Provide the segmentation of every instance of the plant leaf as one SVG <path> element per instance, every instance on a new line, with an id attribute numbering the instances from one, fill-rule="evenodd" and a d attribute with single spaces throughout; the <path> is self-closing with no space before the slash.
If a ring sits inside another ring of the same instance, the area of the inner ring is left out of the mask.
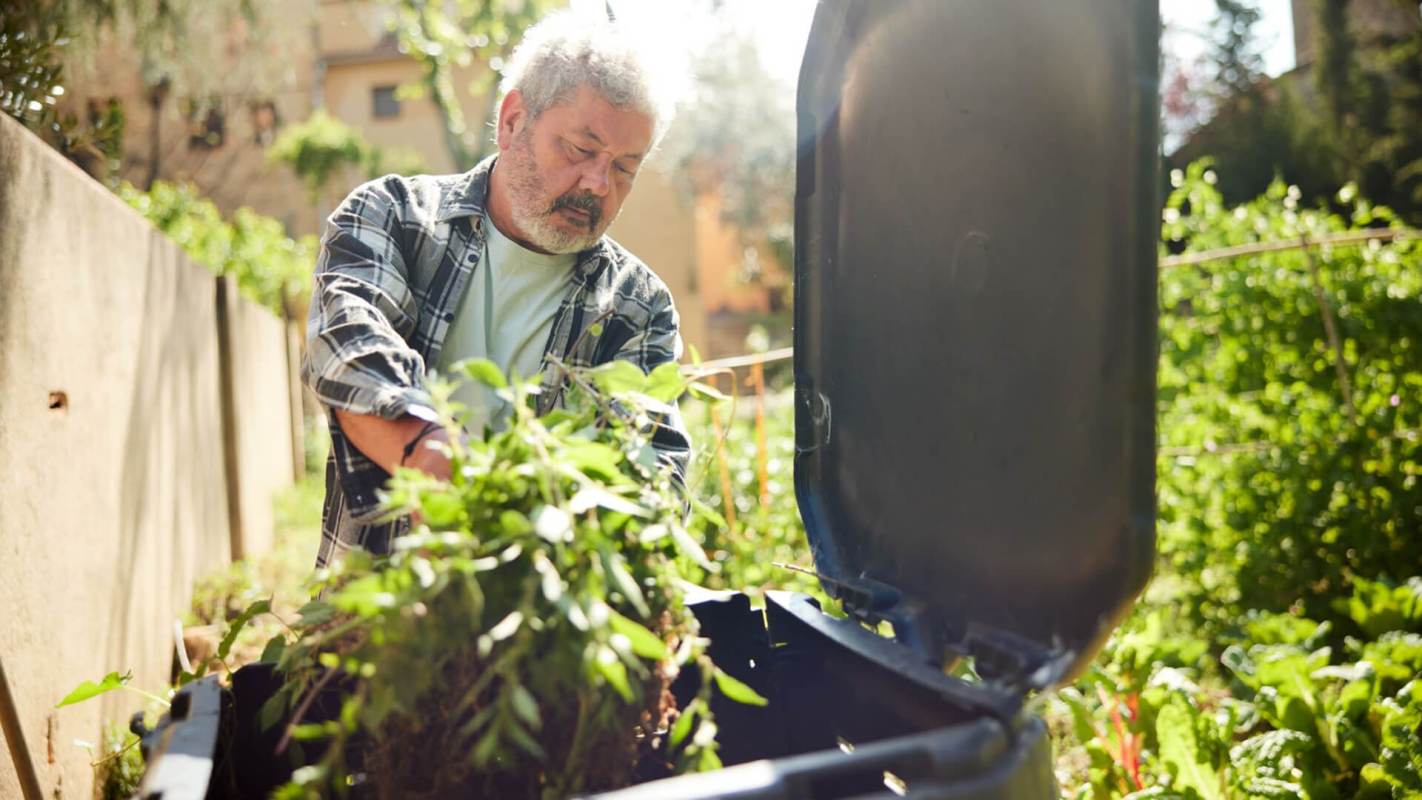
<path id="1" fill-rule="evenodd" d="M 686 390 L 687 380 L 682 376 L 680 367 L 675 361 L 663 363 L 654 369 L 648 376 L 645 394 L 663 403 L 670 403 L 676 400 Z"/>
<path id="2" fill-rule="evenodd" d="M 251 603 L 230 625 L 217 650 L 217 659 L 225 660 L 242 629 L 257 615 L 270 612 L 272 599 L 268 598 Z"/>
<path id="3" fill-rule="evenodd" d="M 64 697 L 54 708 L 57 708 L 78 703 L 123 687 L 132 679 L 132 672 L 122 674 L 112 671 L 97 683 L 86 680 Z"/>
<path id="4" fill-rule="evenodd" d="M 640 657 L 657 661 L 665 660 L 671 658 L 671 652 L 665 643 L 644 626 L 622 615 L 614 610 L 610 610 L 609 623 L 614 631 L 627 637 L 631 644 L 633 652 Z"/>
<path id="5" fill-rule="evenodd" d="M 610 647 L 604 645 L 598 648 L 593 660 L 594 667 L 626 702 L 633 702 L 634 698 L 629 682 L 626 668 L 617 655 Z"/>
<path id="6" fill-rule="evenodd" d="M 309 602 L 297 611 L 300 618 L 296 624 L 301 627 L 313 627 L 330 621 L 335 616 L 337 609 L 329 603 L 317 600 Z"/>
<path id="7" fill-rule="evenodd" d="M 705 570 L 711 571 L 715 569 L 707 557 L 701 545 L 694 540 L 686 529 L 676 521 L 672 521 L 669 526 L 672 537 L 679 551 Z"/>
<path id="8" fill-rule="evenodd" d="M 278 634 L 270 639 L 265 646 L 258 660 L 261 663 L 269 663 L 274 664 L 279 662 L 286 648 L 287 642 L 284 635 Z"/>
<path id="9" fill-rule="evenodd" d="M 493 389 L 503 389 L 508 387 L 508 381 L 495 363 L 488 359 L 476 358 L 462 361 L 459 366 L 469 378 Z"/>
<path id="10" fill-rule="evenodd" d="M 590 376 L 599 389 L 608 394 L 613 394 L 630 391 L 642 392 L 648 383 L 646 374 L 638 367 L 629 361 L 617 359 L 598 366 L 588 371 Z"/>
<path id="11" fill-rule="evenodd" d="M 640 588 L 637 584 L 635 579 L 626 568 L 624 559 L 622 555 L 604 548 L 602 552 L 605 567 L 612 578 L 614 586 L 621 592 L 637 611 L 641 618 L 645 619 L 651 616 L 650 609 Z"/>
<path id="12" fill-rule="evenodd" d="M 1220 776 L 1199 739 L 1194 723 L 1195 712 L 1184 697 L 1175 694 L 1157 714 L 1156 727 L 1160 758 L 1175 774 L 1173 788 L 1187 791 L 1193 789 L 1202 800 L 1225 800 L 1220 788 Z"/>
<path id="13" fill-rule="evenodd" d="M 701 700 L 697 699 L 691 702 L 686 708 L 682 710 L 672 727 L 669 736 L 669 742 L 672 748 L 679 747 L 691 731 L 694 718 L 701 708 Z"/>
<path id="14" fill-rule="evenodd" d="M 736 702 L 749 705 L 762 706 L 768 705 L 768 700 L 744 683 L 731 676 L 718 667 L 713 672 L 717 687 L 726 697 Z"/>
<path id="15" fill-rule="evenodd" d="M 537 702 L 530 692 L 520 684 L 515 684 L 511 690 L 511 703 L 515 712 L 527 725 L 536 730 L 541 729 L 542 721 Z"/>
<path id="16" fill-rule="evenodd" d="M 582 487 L 569 501 L 569 507 L 572 513 L 580 514 L 594 507 L 601 507 L 633 516 L 644 517 L 648 515 L 647 510 L 639 504 L 611 492 L 599 486 L 589 484 Z"/>

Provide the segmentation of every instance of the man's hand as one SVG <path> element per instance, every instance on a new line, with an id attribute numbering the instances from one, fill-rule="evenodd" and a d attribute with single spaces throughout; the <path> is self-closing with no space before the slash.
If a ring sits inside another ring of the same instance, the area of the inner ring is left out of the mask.
<path id="1" fill-rule="evenodd" d="M 450 462 L 439 449 L 428 446 L 432 442 L 448 442 L 448 435 L 443 427 L 437 427 L 425 434 L 402 464 L 401 460 L 408 444 L 426 428 L 427 422 L 410 415 L 391 421 L 372 415 L 357 414 L 336 409 L 334 413 L 342 431 L 355 447 L 387 472 L 393 474 L 399 466 L 414 468 L 442 480 L 448 480 L 450 473 Z"/>

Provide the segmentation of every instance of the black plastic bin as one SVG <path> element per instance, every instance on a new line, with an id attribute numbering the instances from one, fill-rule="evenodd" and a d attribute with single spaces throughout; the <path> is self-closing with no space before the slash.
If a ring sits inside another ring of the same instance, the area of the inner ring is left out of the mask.
<path id="1" fill-rule="evenodd" d="M 1158 8 L 1137 0 L 821 0 L 800 73 L 795 249 L 796 492 L 818 570 L 852 619 L 832 619 L 803 596 L 773 594 L 762 613 L 737 594 L 707 595 L 693 604 L 717 663 L 771 700 L 764 709 L 715 701 L 725 770 L 650 782 L 601 796 L 608 799 L 1054 798 L 1049 737 L 1027 700 L 1082 670 L 1149 576 L 1154 544 L 1154 402 L 1158 177 Z M 166 799 L 195 798 L 239 778 L 253 791 L 270 779 L 269 743 L 251 726 L 252 711 L 276 685 L 258 666 L 239 670 L 231 695 L 206 682 L 189 688 L 174 717 L 190 716 L 154 738 L 148 791 Z M 982 682 L 948 677 L 947 667 L 970 658 Z M 893 641 L 869 631 L 883 621 L 893 624 Z"/>

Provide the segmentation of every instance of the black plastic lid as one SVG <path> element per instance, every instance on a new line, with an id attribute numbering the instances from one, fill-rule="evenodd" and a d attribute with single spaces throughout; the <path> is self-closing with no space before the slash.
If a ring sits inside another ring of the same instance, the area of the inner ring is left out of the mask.
<path id="1" fill-rule="evenodd" d="M 868 616 L 885 618 L 935 660 L 956 648 L 992 662 L 1032 686 L 1058 682 L 1084 665 L 1149 577 L 1154 548 L 1154 396 L 1156 316 L 1158 9 L 1136 0 L 873 0 L 821 0 L 800 74 L 795 278 L 796 490 L 825 588 Z"/>

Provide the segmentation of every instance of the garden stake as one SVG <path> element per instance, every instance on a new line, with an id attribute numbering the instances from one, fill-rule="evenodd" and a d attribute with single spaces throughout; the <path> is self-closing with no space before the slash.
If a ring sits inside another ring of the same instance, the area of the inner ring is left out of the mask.
<path id="1" fill-rule="evenodd" d="M 762 364 L 757 362 L 751 365 L 751 381 L 754 385 L 756 394 L 755 423 L 757 446 L 757 457 L 759 496 L 760 508 L 767 508 L 770 503 L 768 484 L 766 425 L 765 420 L 765 384 Z"/>
<path id="2" fill-rule="evenodd" d="M 1344 403 L 1350 420 L 1356 424 L 1357 416 L 1346 368 L 1343 349 L 1336 328 L 1331 307 L 1327 300 L 1321 280 L 1319 270 L 1306 235 L 1300 235 L 1302 248 L 1311 276 L 1315 298 L 1318 302 L 1326 334 L 1334 353 L 1335 369 L 1337 374 Z"/>
<path id="3" fill-rule="evenodd" d="M 728 529 L 734 532 L 737 526 L 731 480 L 727 459 L 725 453 L 725 434 L 721 421 L 719 411 L 715 404 L 710 404 L 709 409 L 714 435 L 717 441 L 716 454 L 721 491 Z"/>

